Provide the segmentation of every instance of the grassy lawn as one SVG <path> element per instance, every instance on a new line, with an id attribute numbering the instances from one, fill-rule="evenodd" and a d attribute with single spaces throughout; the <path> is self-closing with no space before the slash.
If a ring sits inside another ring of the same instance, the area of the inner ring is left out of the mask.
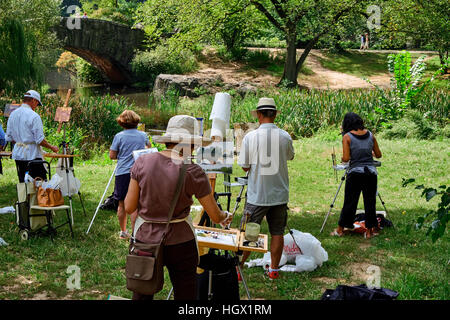
<path id="1" fill-rule="evenodd" d="M 388 217 L 394 224 L 396 228 L 385 229 L 378 238 L 367 240 L 357 235 L 340 238 L 330 237 L 329 233 L 336 226 L 343 200 L 343 192 L 341 192 L 323 233 L 318 232 L 338 186 L 330 165 L 332 148 L 340 149 L 340 141 L 328 142 L 319 137 L 295 141 L 296 157 L 290 164 L 290 214 L 287 225 L 291 228 L 310 233 L 319 239 L 329 256 L 329 260 L 321 267 L 312 272 L 294 273 L 284 273 L 279 281 L 270 281 L 264 277 L 262 268 L 258 267 L 243 270 L 253 298 L 293 300 L 300 299 L 319 299 L 326 288 L 334 288 L 339 284 L 355 285 L 365 283 L 367 266 L 375 265 L 381 268 L 381 286 L 400 292 L 399 299 L 449 299 L 449 239 L 448 234 L 434 245 L 424 232 L 406 228 L 428 210 L 437 206 L 437 198 L 427 203 L 413 187 L 401 188 L 402 178 L 415 177 L 418 183 L 435 187 L 450 183 L 450 177 L 448 172 L 450 153 L 449 141 L 428 141 L 406 140 L 394 141 L 378 139 L 383 155 L 383 164 L 379 171 L 379 190 L 388 209 Z M 110 160 L 100 158 L 75 165 L 76 175 L 82 182 L 82 191 L 88 215 L 84 216 L 78 198 L 74 197 L 75 237 L 72 241 L 67 225 L 59 230 L 54 243 L 47 237 L 33 238 L 25 242 L 18 239 L 18 231 L 13 214 L 0 215 L 0 235 L 10 246 L 0 248 L 0 299 L 27 299 L 34 298 L 69 299 L 106 299 L 108 294 L 131 298 L 131 293 L 126 289 L 124 271 L 127 242 L 117 238 L 118 223 L 115 213 L 110 211 L 99 211 L 90 233 L 85 234 L 114 166 Z M 0 176 L 0 207 L 12 205 L 15 201 L 16 172 L 13 161 L 3 160 L 5 175 Z M 81 289 L 72 291 L 66 289 L 67 269 L 71 265 L 77 265 L 81 271 Z M 171 286 L 167 277 L 164 290 L 156 296 L 164 300 Z M 233 223 L 233 227 L 238 225 L 243 207 L 242 203 L 238 214 Z M 234 174 L 240 177 L 244 173 L 236 167 Z M 262 230 L 267 233 L 267 224 L 263 221 Z M 241 298 L 247 297 L 241 284 Z M 216 190 L 222 191 L 220 178 Z M 253 254 L 251 260 L 262 256 Z M 235 196 L 240 190 L 234 189 Z"/>
<path id="2" fill-rule="evenodd" d="M 320 61 L 323 67 L 336 71 L 354 75 L 360 77 L 364 77 L 387 73 L 387 58 L 391 53 L 351 51 L 340 53 L 336 53 L 328 51 L 323 51 L 324 58 L 318 58 Z M 439 57 L 436 54 L 426 61 L 427 65 L 426 77 L 431 76 L 431 74 L 438 70 L 440 66 Z M 419 53 L 411 53 L 413 63 L 419 57 L 423 55 Z"/>

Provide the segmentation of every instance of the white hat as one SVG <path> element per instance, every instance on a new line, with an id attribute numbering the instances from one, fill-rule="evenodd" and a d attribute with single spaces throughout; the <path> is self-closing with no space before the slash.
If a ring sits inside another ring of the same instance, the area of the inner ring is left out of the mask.
<path id="1" fill-rule="evenodd" d="M 277 114 L 281 112 L 280 111 L 276 109 L 276 107 L 274 99 L 272 98 L 262 97 L 264 98 L 260 98 L 256 110 L 252 110 L 251 113 L 254 117 L 257 117 L 257 111 L 264 110 L 271 110 L 276 111 Z"/>
<path id="2" fill-rule="evenodd" d="M 208 145 L 212 143 L 211 139 L 202 137 L 198 134 L 199 130 L 199 125 L 197 119 L 191 116 L 185 115 L 178 115 L 171 118 L 170 119 L 167 126 L 166 133 L 162 136 L 153 136 L 152 138 L 154 142 L 159 143 L 178 143 L 200 145 L 204 146 Z"/>
<path id="3" fill-rule="evenodd" d="M 40 95 L 37 91 L 33 90 L 31 90 L 27 91 L 24 95 L 24 97 L 29 97 L 34 99 L 38 101 L 40 103 L 37 105 L 41 106 L 42 105 Z"/>

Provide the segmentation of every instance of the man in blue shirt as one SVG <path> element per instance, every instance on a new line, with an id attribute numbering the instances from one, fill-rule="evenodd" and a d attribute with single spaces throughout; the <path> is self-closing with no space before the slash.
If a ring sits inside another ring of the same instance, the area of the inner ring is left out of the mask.
<path id="1" fill-rule="evenodd" d="M 4 131 L 2 127 L 2 125 L 0 125 L 0 150 L 1 152 L 6 144 L 5 135 Z"/>

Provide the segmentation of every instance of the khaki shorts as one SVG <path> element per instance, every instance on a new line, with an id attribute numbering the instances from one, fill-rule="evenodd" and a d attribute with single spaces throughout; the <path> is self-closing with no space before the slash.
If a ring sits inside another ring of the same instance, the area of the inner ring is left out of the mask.
<path id="1" fill-rule="evenodd" d="M 260 224 L 265 216 L 269 227 L 269 231 L 271 235 L 283 235 L 287 224 L 287 213 L 288 209 L 287 204 L 278 205 L 272 206 L 259 206 L 248 203 L 246 203 L 244 210 L 251 214 L 248 222 L 252 222 Z"/>

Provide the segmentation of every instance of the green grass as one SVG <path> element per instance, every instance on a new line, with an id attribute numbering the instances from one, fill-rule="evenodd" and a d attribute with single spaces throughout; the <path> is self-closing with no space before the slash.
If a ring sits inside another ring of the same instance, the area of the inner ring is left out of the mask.
<path id="1" fill-rule="evenodd" d="M 284 273 L 279 281 L 270 281 L 264 277 L 262 268 L 257 267 L 243 270 L 253 298 L 293 300 L 302 299 L 319 299 L 326 288 L 333 288 L 340 284 L 358 285 L 364 282 L 362 275 L 369 264 L 381 267 L 381 286 L 400 292 L 399 299 L 433 299 L 446 300 L 450 298 L 448 281 L 449 241 L 448 233 L 435 244 L 420 231 L 408 228 L 417 218 L 436 206 L 436 199 L 429 204 L 421 197 L 418 189 L 401 187 L 402 178 L 415 177 L 417 182 L 429 186 L 437 186 L 450 183 L 450 177 L 448 173 L 450 154 L 449 140 L 435 141 L 399 140 L 395 141 L 378 139 L 383 154 L 382 165 L 379 169 L 379 190 L 388 209 L 389 219 L 394 222 L 395 228 L 383 230 L 379 237 L 366 241 L 359 235 L 337 238 L 328 235 L 336 225 L 343 200 L 343 191 L 339 195 L 323 234 L 318 233 L 338 185 L 330 166 L 332 149 L 341 150 L 338 133 L 324 130 L 312 138 L 295 141 L 296 158 L 289 163 L 290 180 L 289 227 L 304 232 L 308 232 L 318 238 L 329 255 L 329 260 L 321 267 L 312 272 L 294 273 Z M 117 238 L 118 224 L 115 212 L 99 211 L 89 235 L 85 234 L 102 193 L 113 170 L 113 163 L 106 158 L 99 157 L 91 161 L 75 163 L 76 175 L 82 182 L 82 193 L 87 209 L 87 216 L 83 215 L 78 197 L 74 197 L 75 239 L 71 239 L 67 226 L 60 229 L 54 243 L 47 237 L 32 238 L 26 242 L 18 240 L 18 228 L 13 215 L 0 215 L 0 235 L 10 246 L 0 248 L 0 299 L 28 299 L 44 293 L 51 299 L 106 299 L 108 294 L 130 298 L 131 294 L 126 288 L 124 272 L 127 242 Z M 3 160 L 5 175 L 0 176 L 0 207 L 14 205 L 16 176 L 14 164 L 11 160 Z M 72 291 L 66 289 L 67 269 L 71 265 L 78 265 L 81 270 L 81 289 Z M 157 295 L 157 299 L 165 299 L 171 286 L 167 274 L 164 290 Z M 232 226 L 237 226 L 243 209 L 242 203 Z M 236 165 L 234 176 L 242 176 L 243 172 Z M 232 209 L 238 192 L 236 188 L 233 192 Z M 217 190 L 222 191 L 220 176 L 217 185 Z M 267 223 L 263 222 L 262 231 L 267 233 Z M 259 258 L 262 254 L 253 254 L 250 259 Z M 247 297 L 241 285 L 241 298 Z M 62 222 L 62 216 L 57 215 L 57 221 Z"/>
<path id="2" fill-rule="evenodd" d="M 387 73 L 387 58 L 390 53 L 350 51 L 339 53 L 323 51 L 325 58 L 318 58 L 323 67 L 328 69 L 361 77 L 368 77 Z M 439 56 L 435 55 L 426 61 L 427 67 L 425 78 L 429 78 L 435 72 L 440 68 Z M 443 80 L 439 80 L 439 85 L 436 86 L 437 88 L 448 87 L 448 81 Z M 416 53 L 411 53 L 414 62 L 418 57 L 424 54 Z"/>
<path id="3" fill-rule="evenodd" d="M 324 53 L 325 58 L 318 58 L 323 67 L 331 70 L 354 75 L 360 77 L 364 77 L 387 73 L 387 53 L 359 52 L 352 51 L 341 53 L 325 52 Z"/>

